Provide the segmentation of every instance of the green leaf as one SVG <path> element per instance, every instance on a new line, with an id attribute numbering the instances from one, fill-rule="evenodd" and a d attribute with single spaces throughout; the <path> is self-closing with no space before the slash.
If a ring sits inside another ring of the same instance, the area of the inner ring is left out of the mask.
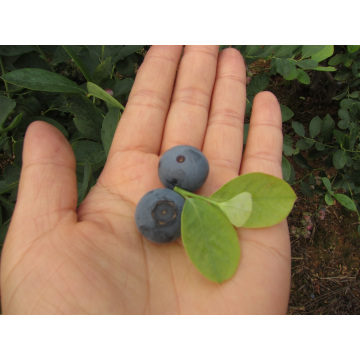
<path id="1" fill-rule="evenodd" d="M 0 124 L 1 126 L 4 124 L 11 112 L 12 111 L 13 111 L 16 106 L 16 101 L 4 96 L 1 96 L 0 94 Z"/>
<path id="2" fill-rule="evenodd" d="M 310 137 L 313 139 L 318 135 L 320 134 L 322 126 L 322 122 L 320 117 L 319 116 L 315 116 L 310 122 L 309 127 Z"/>
<path id="3" fill-rule="evenodd" d="M 13 165 L 10 165 L 6 167 L 3 175 L 5 182 L 6 185 L 8 186 L 17 185 L 19 181 L 21 171 L 21 167 Z"/>
<path id="4" fill-rule="evenodd" d="M 296 61 L 291 59 L 285 59 L 281 58 L 279 59 L 275 59 L 275 68 L 277 72 L 283 76 L 285 80 L 292 80 L 296 78 L 297 76 Z"/>
<path id="5" fill-rule="evenodd" d="M 33 90 L 49 92 L 75 93 L 82 94 L 86 93 L 76 83 L 59 74 L 45 70 L 41 69 L 31 68 L 25 68 L 23 69 L 15 70 L 4 75 L 0 77 L 7 82 Z"/>
<path id="6" fill-rule="evenodd" d="M 79 56 L 77 54 L 75 50 L 74 52 L 74 47 L 72 46 L 67 46 L 63 45 L 64 50 L 66 51 L 76 64 L 79 68 L 81 72 L 87 81 L 91 81 L 91 77 L 89 72 L 86 66 Z"/>
<path id="7" fill-rule="evenodd" d="M 356 211 L 356 206 L 353 200 L 347 196 L 343 194 L 333 194 L 333 195 L 337 201 L 339 201 L 343 206 L 352 211 Z"/>
<path id="8" fill-rule="evenodd" d="M 122 110 L 124 110 L 124 106 L 113 97 L 104 90 L 95 84 L 91 82 L 88 82 L 87 85 L 88 95 L 90 96 L 94 96 L 104 101 L 108 104 L 112 106 L 116 107 Z"/>
<path id="9" fill-rule="evenodd" d="M 333 132 L 334 136 L 335 136 L 336 140 L 341 147 L 344 143 L 346 138 L 347 138 L 347 134 L 338 130 L 335 129 Z"/>
<path id="10" fill-rule="evenodd" d="M 329 193 L 329 194 L 333 194 L 333 192 L 331 188 L 331 184 L 329 179 L 326 177 L 322 177 L 322 181 L 326 188 Z"/>
<path id="11" fill-rule="evenodd" d="M 282 122 L 288 121 L 290 119 L 294 116 L 294 114 L 292 110 L 288 107 L 284 105 L 280 105 L 282 117 Z"/>
<path id="12" fill-rule="evenodd" d="M 331 116 L 328 113 L 322 120 L 322 127 L 321 132 L 324 138 L 324 142 L 328 142 L 332 139 L 333 133 L 334 128 L 335 130 L 335 123 Z"/>
<path id="13" fill-rule="evenodd" d="M 5 180 L 0 180 L 0 195 L 4 194 L 5 193 L 11 192 L 14 188 L 18 186 L 18 182 L 10 184 Z M 11 166 L 10 164 L 9 166 Z"/>
<path id="14" fill-rule="evenodd" d="M 311 60 L 317 61 L 318 63 L 328 58 L 333 55 L 334 50 L 334 46 L 332 45 L 303 45 L 302 58 L 311 57 Z"/>
<path id="15" fill-rule="evenodd" d="M 332 197 L 329 193 L 326 193 L 325 196 L 325 203 L 326 201 L 327 205 L 331 205 L 329 206 L 333 205 L 334 201 Z"/>
<path id="16" fill-rule="evenodd" d="M 185 202 L 181 219 L 181 227 L 182 241 L 186 251 L 193 264 L 206 278 L 217 283 L 221 283 L 231 278 L 237 270 L 240 257 L 240 249 L 239 240 L 235 229 L 231 224 L 223 212 L 215 205 L 201 199 L 193 198 L 188 198 Z"/>
<path id="17" fill-rule="evenodd" d="M 289 135 L 285 134 L 283 140 L 283 151 L 285 156 L 291 156 L 299 152 L 299 149 L 294 149 L 293 146 L 293 141 Z"/>
<path id="18" fill-rule="evenodd" d="M 0 55 L 7 56 L 16 56 L 36 50 L 34 46 L 24 45 L 1 45 L 0 48 Z"/>
<path id="19" fill-rule="evenodd" d="M 282 169 L 283 177 L 285 181 L 289 181 L 291 174 L 291 166 L 288 160 L 283 156 L 282 157 Z"/>
<path id="20" fill-rule="evenodd" d="M 307 85 L 310 84 L 311 81 L 309 76 L 305 71 L 301 69 L 297 69 L 297 80 L 303 84 Z"/>
<path id="21" fill-rule="evenodd" d="M 339 149 L 334 153 L 333 158 L 333 163 L 336 169 L 341 169 L 345 166 L 349 156 L 348 152 L 342 149 Z"/>
<path id="22" fill-rule="evenodd" d="M 94 140 L 101 140 L 101 129 L 103 118 L 101 111 L 85 96 L 68 96 L 68 107 L 70 111 L 75 115 L 73 120 L 76 127 L 80 132 L 83 137 Z"/>
<path id="23" fill-rule="evenodd" d="M 316 144 L 315 142 L 315 147 L 317 151 L 324 151 L 326 147 L 326 145 L 322 143 L 317 142 Z"/>
<path id="24" fill-rule="evenodd" d="M 120 110 L 121 109 L 115 108 L 111 108 L 106 115 L 103 121 L 103 122 L 101 130 L 101 138 L 102 142 L 106 155 L 108 155 L 115 132 L 116 129 L 121 115 Z"/>
<path id="25" fill-rule="evenodd" d="M 304 45 L 302 49 L 302 58 L 304 59 L 312 56 L 321 51 L 325 46 L 323 45 Z"/>
<path id="26" fill-rule="evenodd" d="M 2 128 L 2 124 L 0 127 L 0 132 L 6 132 L 11 130 L 18 126 L 21 121 L 23 117 L 23 113 L 20 113 L 13 119 L 12 120 L 8 126 L 5 127 L 7 128 Z"/>
<path id="27" fill-rule="evenodd" d="M 360 45 L 347 45 L 347 49 L 349 53 L 353 53 L 360 49 Z"/>
<path id="28" fill-rule="evenodd" d="M 252 198 L 250 192 L 244 192 L 239 194 L 227 201 L 217 203 L 217 205 L 225 214 L 233 225 L 237 227 L 241 227 L 247 221 L 251 214 L 252 208 Z"/>
<path id="29" fill-rule="evenodd" d="M 288 216 L 296 199 L 296 195 L 290 186 L 283 180 L 267 174 L 261 173 L 250 173 L 239 176 L 227 183 L 211 196 L 210 199 L 220 202 L 227 201 L 242 192 L 249 192 L 252 197 L 252 210 L 251 215 L 248 220 L 243 226 L 249 228 L 254 228 L 271 226 L 280 222 Z"/>
<path id="30" fill-rule="evenodd" d="M 247 92 L 248 96 L 250 95 L 254 95 L 264 90 L 268 87 L 269 83 L 269 75 L 266 73 L 261 73 L 252 77 L 252 79 L 250 83 L 247 87 Z"/>
<path id="31" fill-rule="evenodd" d="M 279 58 L 290 58 L 294 56 L 294 54 L 298 53 L 299 49 L 300 49 L 299 45 L 281 45 L 275 52 L 275 56 Z"/>
<path id="32" fill-rule="evenodd" d="M 307 70 L 309 69 L 313 69 L 318 66 L 318 62 L 314 60 L 310 59 L 304 59 L 306 60 L 301 60 L 297 61 L 296 65 L 302 68 L 303 69 Z"/>
<path id="33" fill-rule="evenodd" d="M 335 67 L 327 66 L 328 67 L 318 66 L 316 67 L 312 70 L 317 71 L 323 71 L 332 72 L 338 70 Z"/>
<path id="34" fill-rule="evenodd" d="M 347 55 L 345 54 L 336 54 L 328 61 L 328 65 L 333 66 L 339 65 L 341 63 L 345 62 L 347 58 Z"/>
<path id="35" fill-rule="evenodd" d="M 93 80 L 93 82 L 98 83 L 99 83 L 104 79 L 110 76 L 110 75 L 112 71 L 113 65 L 112 59 L 110 57 L 103 61 L 96 67 L 92 76 Z"/>
<path id="36" fill-rule="evenodd" d="M 338 112 L 338 114 L 341 119 L 347 121 L 345 122 L 350 122 L 351 120 L 349 111 L 345 109 L 339 109 Z"/>
<path id="37" fill-rule="evenodd" d="M 96 171 L 104 166 L 106 160 L 106 156 L 102 144 L 97 142 L 84 140 L 79 140 L 72 144 L 72 147 L 75 154 L 77 164 L 83 165 L 87 162 L 89 162 L 91 166 L 92 171 Z"/>
<path id="38" fill-rule="evenodd" d="M 359 102 L 358 101 L 353 99 L 344 99 L 340 102 L 340 106 L 342 109 L 349 110 L 355 105 Z"/>
<path id="39" fill-rule="evenodd" d="M 123 79 L 117 82 L 114 87 L 114 97 L 116 97 L 124 94 L 129 93 L 133 85 L 134 81 L 134 79 L 130 78 L 125 78 L 127 79 Z"/>
<path id="40" fill-rule="evenodd" d="M 301 153 L 296 153 L 298 154 L 295 154 L 293 158 L 294 158 L 295 162 L 300 166 L 305 169 L 312 170 L 312 168 L 309 164 L 305 158 Z"/>
<path id="41" fill-rule="evenodd" d="M 292 128 L 294 129 L 295 133 L 302 137 L 306 136 L 305 135 L 305 129 L 303 124 L 296 121 L 292 121 Z"/>

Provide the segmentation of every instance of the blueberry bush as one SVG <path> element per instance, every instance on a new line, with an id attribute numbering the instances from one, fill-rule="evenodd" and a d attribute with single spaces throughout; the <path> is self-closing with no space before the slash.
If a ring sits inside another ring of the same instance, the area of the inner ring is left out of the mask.
<path id="1" fill-rule="evenodd" d="M 143 60 L 147 46 L 0 46 L 0 146 L 1 166 L 0 191 L 0 245 L 3 243 L 11 217 L 16 197 L 21 165 L 21 156 L 24 134 L 27 127 L 33 120 L 43 120 L 57 127 L 70 142 L 76 156 L 78 187 L 78 202 L 80 203 L 96 180 L 105 163 L 107 154 L 111 144 L 113 134 L 119 120 L 134 80 L 136 71 Z"/>

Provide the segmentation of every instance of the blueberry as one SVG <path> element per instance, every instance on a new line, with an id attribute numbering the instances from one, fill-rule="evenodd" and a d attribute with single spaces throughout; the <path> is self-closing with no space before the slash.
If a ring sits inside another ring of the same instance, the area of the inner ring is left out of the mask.
<path id="1" fill-rule="evenodd" d="M 145 194 L 140 200 L 136 208 L 135 215 L 135 221 L 140 233 L 149 240 L 158 243 L 168 243 L 180 237 L 181 231 L 181 214 L 185 201 L 183 197 L 174 191 L 166 188 L 152 190 Z"/>
<path id="2" fill-rule="evenodd" d="M 165 187 L 172 189 L 176 186 L 185 190 L 194 192 L 204 184 L 209 172 L 209 164 L 206 158 L 201 151 L 194 147 L 185 145 L 180 145 L 172 148 L 165 152 L 161 157 L 159 162 L 158 173 L 160 180 Z"/>

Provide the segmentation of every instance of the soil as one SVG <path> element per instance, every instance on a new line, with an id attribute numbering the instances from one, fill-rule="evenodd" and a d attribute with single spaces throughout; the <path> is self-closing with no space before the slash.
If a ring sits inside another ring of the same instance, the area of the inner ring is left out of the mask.
<path id="1" fill-rule="evenodd" d="M 346 315 L 360 314 L 360 237 L 357 230 L 359 222 L 356 212 L 347 211 L 339 202 L 329 206 L 324 203 L 323 196 L 316 196 L 310 199 L 304 196 L 298 185 L 293 186 L 298 198 L 288 220 L 289 228 L 305 229 L 311 223 L 311 231 L 307 236 L 291 234 L 292 257 L 292 271 L 291 290 L 288 314 L 339 314 Z M 324 117 L 328 112 L 336 122 L 338 118 L 338 102 L 329 100 L 327 89 L 333 85 L 326 76 L 317 78 L 317 86 L 311 89 L 299 84 L 293 85 L 294 81 L 288 84 L 281 78 L 275 78 L 269 88 L 278 98 L 280 103 L 289 107 L 295 114 L 293 119 L 302 123 L 306 126 L 314 116 Z M 288 158 L 295 168 L 296 180 L 300 179 L 306 175 L 308 171 L 296 165 Z M 284 133 L 293 134 L 290 122 L 284 124 Z M 326 212 L 324 217 L 319 216 L 320 209 Z M 308 222 L 304 221 L 305 215 L 309 215 Z M 329 174 L 335 169 L 326 169 Z"/>

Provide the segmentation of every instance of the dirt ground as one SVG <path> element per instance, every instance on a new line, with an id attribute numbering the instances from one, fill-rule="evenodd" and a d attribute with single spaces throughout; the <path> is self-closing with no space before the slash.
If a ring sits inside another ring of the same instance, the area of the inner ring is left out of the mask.
<path id="1" fill-rule="evenodd" d="M 292 275 L 291 290 L 288 314 L 336 314 L 349 315 L 360 314 L 360 238 L 357 229 L 359 223 L 356 212 L 349 211 L 339 204 L 328 206 L 319 195 L 309 199 L 303 195 L 298 185 L 294 185 L 294 189 L 298 197 L 294 207 L 288 219 L 290 230 L 296 228 L 305 230 L 310 223 L 311 231 L 305 236 L 295 234 L 295 229 L 291 234 L 292 256 Z M 293 86 L 289 87 L 282 81 L 273 81 L 270 86 L 270 90 L 277 96 L 281 104 L 287 105 L 295 114 L 293 119 L 306 124 L 315 116 L 323 117 L 328 113 L 337 121 L 338 103 L 330 100 L 327 91 L 329 84 L 324 76 L 319 79 L 317 89 L 312 89 L 302 86 Z M 291 163 L 295 166 L 296 181 L 306 175 L 307 171 Z M 284 123 L 284 134 L 292 131 L 289 123 Z M 333 169 L 326 169 L 329 173 Z"/>

